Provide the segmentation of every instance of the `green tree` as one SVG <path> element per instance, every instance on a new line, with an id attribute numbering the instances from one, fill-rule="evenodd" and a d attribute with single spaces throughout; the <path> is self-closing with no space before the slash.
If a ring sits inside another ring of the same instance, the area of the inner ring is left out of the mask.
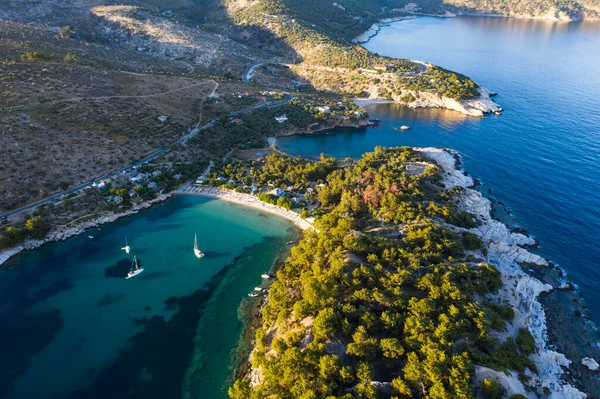
<path id="1" fill-rule="evenodd" d="M 25 229 L 28 231 L 32 238 L 39 239 L 44 238 L 50 230 L 50 224 L 48 220 L 43 218 L 39 216 L 35 216 L 27 220 L 25 224 Z"/>
<path id="2" fill-rule="evenodd" d="M 338 321 L 338 316 L 333 308 L 325 308 L 320 311 L 315 318 L 312 330 L 315 340 L 324 339 L 332 338 L 335 333 L 336 329 L 336 325 Z"/>
<path id="3" fill-rule="evenodd" d="M 286 197 L 279 197 L 276 203 L 277 205 L 286 209 L 289 210 L 293 207 L 293 203 L 292 200 Z"/>
<path id="4" fill-rule="evenodd" d="M 501 399 L 501 391 L 499 383 L 496 380 L 485 379 L 481 381 L 480 387 L 481 391 L 483 397 L 487 399 Z"/>

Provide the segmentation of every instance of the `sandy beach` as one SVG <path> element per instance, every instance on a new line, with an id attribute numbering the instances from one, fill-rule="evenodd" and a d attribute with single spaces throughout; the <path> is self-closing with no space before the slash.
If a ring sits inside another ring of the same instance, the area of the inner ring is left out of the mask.
<path id="1" fill-rule="evenodd" d="M 219 199 L 246 206 L 252 207 L 284 218 L 292 222 L 301 229 L 305 230 L 313 226 L 306 220 L 301 218 L 298 213 L 281 207 L 263 202 L 253 195 L 247 194 L 210 186 L 186 186 L 174 191 L 173 194 L 186 195 L 195 195 Z"/>

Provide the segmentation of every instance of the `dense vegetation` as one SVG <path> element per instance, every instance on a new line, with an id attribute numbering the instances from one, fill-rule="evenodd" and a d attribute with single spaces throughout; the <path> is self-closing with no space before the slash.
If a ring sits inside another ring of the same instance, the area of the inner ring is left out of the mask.
<path id="1" fill-rule="evenodd" d="M 366 95 L 364 77 L 357 75 L 363 70 L 374 70 L 383 66 L 388 74 L 393 74 L 394 79 L 376 82 L 382 91 L 388 90 L 400 95 L 403 89 L 424 91 L 449 96 L 458 100 L 478 96 L 477 85 L 467 78 L 449 71 L 438 69 L 433 73 L 429 71 L 418 75 L 420 80 L 412 82 L 421 70 L 421 66 L 409 60 L 383 57 L 368 51 L 361 46 L 352 44 L 351 39 L 369 28 L 371 24 L 381 19 L 404 14 L 386 8 L 383 1 L 350 1 L 333 3 L 310 1 L 312 8 L 301 2 L 286 0 L 260 0 L 239 9 L 235 0 L 229 0 L 230 18 L 240 27 L 256 27 L 270 32 L 292 52 L 290 62 L 302 61 L 303 69 L 294 69 L 317 88 L 360 97 Z M 348 80 L 361 80 L 360 86 L 353 83 L 351 90 L 347 87 Z M 309 70 L 311 66 L 324 68 Z M 454 84 L 460 80 L 461 85 Z"/>
<path id="2" fill-rule="evenodd" d="M 26 220 L 24 224 L 17 226 L 8 226 L 0 230 L 0 250 L 12 247 L 23 241 L 25 238 L 38 239 L 42 239 L 50 230 L 50 224 L 48 220 L 40 216 L 35 216 Z"/>
<path id="3" fill-rule="evenodd" d="M 456 193 L 442 188 L 437 167 L 432 165 L 421 174 L 409 174 L 406 167 L 410 162 L 425 161 L 409 148 L 377 149 L 351 166 L 341 167 L 326 156 L 316 163 L 274 155 L 267 157 L 255 175 L 265 182 L 302 185 L 311 179 L 323 182 L 317 193 L 324 214 L 316 220 L 314 230 L 308 231 L 279 271 L 270 289 L 255 336 L 255 348 L 252 354 L 253 386 L 248 378 L 238 379 L 228 393 L 234 399 L 261 398 L 473 398 L 476 390 L 472 383 L 474 362 L 498 369 L 536 370 L 527 356 L 533 351 L 533 339 L 527 330 L 521 330 L 516 338 L 497 343 L 489 334 L 490 329 L 502 330 L 506 321 L 513 317 L 512 307 L 480 300 L 501 287 L 499 271 L 464 254 L 466 247 L 472 249 L 482 246 L 477 238 L 457 234 L 443 227 L 440 221 L 457 213 L 450 204 Z"/>

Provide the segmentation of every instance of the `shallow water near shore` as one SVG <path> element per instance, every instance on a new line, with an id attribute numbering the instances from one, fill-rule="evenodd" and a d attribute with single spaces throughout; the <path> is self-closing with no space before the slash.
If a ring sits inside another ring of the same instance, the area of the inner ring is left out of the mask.
<path id="1" fill-rule="evenodd" d="M 394 104 L 371 105 L 367 108 L 372 118 L 381 118 L 381 127 L 361 130 L 339 130 L 326 135 L 284 137 L 276 141 L 280 149 L 294 155 L 315 156 L 322 152 L 339 157 L 357 157 L 378 145 L 387 146 L 449 147 L 461 152 L 464 170 L 483 182 L 482 191 L 493 189 L 492 196 L 506 204 L 515 220 L 542 244 L 535 252 L 556 263 L 568 272 L 568 278 L 579 287 L 596 323 L 600 323 L 600 251 L 598 240 L 600 233 L 600 103 L 600 23 L 567 23 L 472 17 L 446 19 L 423 17 L 386 25 L 365 47 L 379 54 L 425 61 L 465 74 L 483 86 L 499 93 L 494 100 L 505 109 L 504 115 L 470 118 L 453 111 L 424 109 L 414 110 Z M 407 124 L 412 129 L 402 133 L 392 128 Z"/>
<path id="2" fill-rule="evenodd" d="M 2 324 L 0 344 L 3 359 L 0 372 L 0 398 L 136 398 L 197 397 L 200 390 L 206 398 L 226 398 L 226 386 L 233 374 L 231 354 L 238 342 L 242 326 L 237 313 L 241 302 L 253 288 L 261 283 L 260 274 L 270 269 L 275 259 L 287 250 L 286 242 L 298 235 L 297 229 L 285 220 L 227 202 L 192 196 L 177 196 L 161 204 L 98 230 L 90 230 L 81 236 L 15 256 L 0 269 L 0 319 Z M 124 280 L 134 254 L 145 271 L 134 279 Z M 194 233 L 206 257 L 196 260 L 192 251 Z M 121 251 L 126 236 L 131 247 L 130 256 Z"/>

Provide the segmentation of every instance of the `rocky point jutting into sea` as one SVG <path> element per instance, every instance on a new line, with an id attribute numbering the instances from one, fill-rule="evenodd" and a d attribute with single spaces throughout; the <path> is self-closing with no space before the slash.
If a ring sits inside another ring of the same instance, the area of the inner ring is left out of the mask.
<path id="1" fill-rule="evenodd" d="M 480 236 L 488 250 L 487 261 L 498 268 L 502 274 L 503 288 L 496 295 L 498 303 L 509 303 L 515 311 L 515 317 L 503 337 L 513 336 L 520 327 L 528 328 L 535 338 L 536 350 L 532 357 L 538 370 L 537 375 L 533 374 L 527 385 L 549 389 L 553 398 L 586 398 L 587 394 L 582 392 L 564 380 L 565 374 L 563 367 L 568 367 L 572 363 L 580 363 L 583 359 L 567 359 L 565 355 L 549 348 L 545 312 L 538 298 L 541 293 L 551 291 L 553 287 L 528 274 L 521 268 L 521 264 L 533 264 L 550 268 L 549 262 L 541 257 L 528 251 L 525 247 L 538 244 L 533 238 L 518 232 L 512 232 L 502 223 L 494 219 L 491 214 L 492 203 L 473 187 L 474 183 L 472 178 L 464 174 L 456 165 L 457 154 L 451 151 L 432 148 L 422 148 L 417 150 L 435 161 L 444 171 L 444 183 L 447 188 L 462 188 L 459 208 L 473 214 L 482 224 L 469 230 L 449 225 L 448 227 L 457 231 L 469 231 Z M 478 379 L 489 378 L 497 379 L 510 393 L 517 393 L 532 397 L 515 373 L 504 373 L 481 367 L 476 368 Z"/>
<path id="2" fill-rule="evenodd" d="M 471 253 L 477 257 L 483 256 L 484 261 L 496 267 L 500 272 L 503 286 L 498 292 L 486 298 L 499 305 L 510 305 L 514 312 L 514 318 L 507 325 L 506 330 L 495 332 L 495 338 L 504 341 L 510 337 L 515 337 L 520 329 L 526 328 L 534 338 L 535 348 L 530 358 L 535 364 L 536 372 L 525 371 L 526 379 L 515 371 L 497 371 L 487 367 L 475 366 L 476 384 L 485 379 L 497 381 L 509 395 L 520 394 L 531 399 L 537 398 L 536 389 L 552 398 L 579 399 L 587 398 L 589 393 L 594 393 L 583 387 L 574 385 L 574 380 L 564 371 L 571 366 L 582 366 L 592 371 L 596 369 L 595 359 L 589 357 L 568 359 L 564 354 L 552 349 L 552 344 L 548 339 L 545 310 L 539 300 L 540 294 L 551 291 L 552 285 L 544 283 L 523 270 L 523 265 L 537 265 L 544 268 L 551 268 L 550 263 L 538 255 L 529 252 L 527 248 L 537 244 L 534 239 L 523 233 L 509 230 L 506 225 L 492 217 L 492 202 L 478 191 L 474 189 L 475 181 L 458 168 L 459 154 L 451 150 L 435 148 L 414 148 L 415 151 L 430 159 L 440 167 L 445 189 L 450 190 L 455 189 L 460 191 L 458 208 L 475 216 L 479 226 L 468 229 L 445 223 L 444 227 L 459 233 L 469 232 L 481 238 L 484 251 Z M 246 376 L 254 388 L 264 383 L 263 370 L 259 367 L 250 367 Z M 371 381 L 371 385 L 384 389 L 389 388 L 389 383 L 376 381 Z M 313 337 L 309 326 L 302 342 L 309 343 Z M 269 330 L 278 330 L 275 326 Z M 560 288 L 567 288 L 567 283 Z"/>

